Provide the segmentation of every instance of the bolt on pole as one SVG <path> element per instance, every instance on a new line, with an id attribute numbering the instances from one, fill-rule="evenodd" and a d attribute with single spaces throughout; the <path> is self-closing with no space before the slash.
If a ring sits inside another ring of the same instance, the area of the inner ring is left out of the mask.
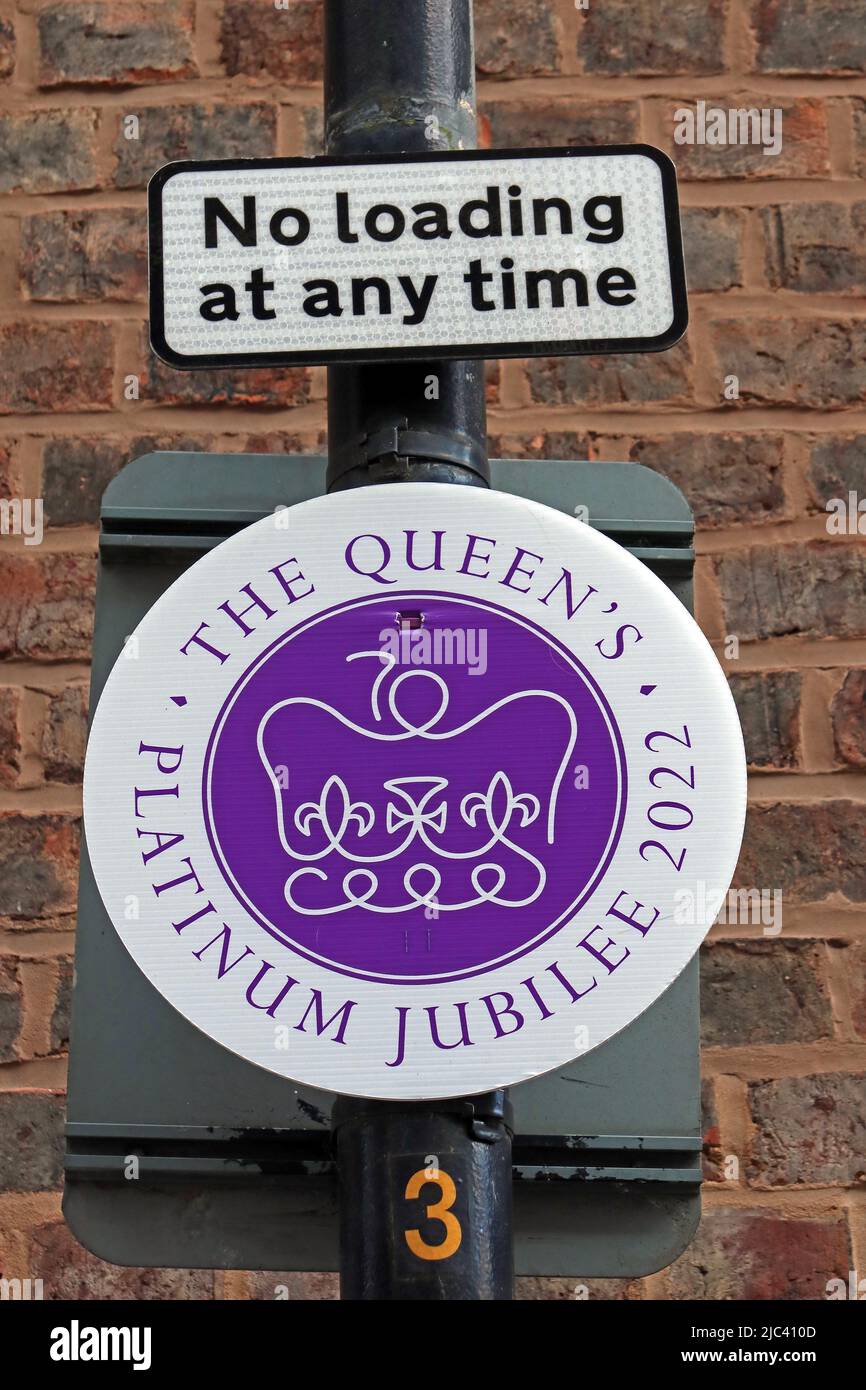
<path id="1" fill-rule="evenodd" d="M 340 1193 L 342 1298 L 349 1300 L 510 1300 L 513 1291 L 511 1109 L 504 1090 L 486 1095 L 440 1102 L 394 1103 L 341 1097 L 335 1105 L 333 1122 Z M 411 154 L 474 147 L 476 132 L 472 0 L 325 0 L 325 124 L 327 152 L 333 156 Z M 488 487 L 484 363 L 477 361 L 415 362 L 332 366 L 328 369 L 329 492 L 383 482 L 439 482 Z"/>

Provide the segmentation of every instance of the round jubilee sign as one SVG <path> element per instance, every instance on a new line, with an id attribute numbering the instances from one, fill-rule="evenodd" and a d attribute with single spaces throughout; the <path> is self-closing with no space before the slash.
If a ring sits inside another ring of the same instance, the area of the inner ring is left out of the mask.
<path id="1" fill-rule="evenodd" d="M 165 593 L 125 645 L 95 712 L 85 774 L 85 824 L 90 857 L 106 908 L 127 949 L 159 992 L 199 1029 L 244 1058 L 296 1081 L 348 1094 L 419 1099 L 480 1092 L 543 1073 L 602 1043 L 642 1013 L 687 965 L 725 898 L 739 850 L 745 806 L 744 754 L 733 701 L 709 646 L 681 604 L 638 561 L 590 528 L 539 504 L 455 485 L 375 486 L 279 510 L 207 554 Z"/>

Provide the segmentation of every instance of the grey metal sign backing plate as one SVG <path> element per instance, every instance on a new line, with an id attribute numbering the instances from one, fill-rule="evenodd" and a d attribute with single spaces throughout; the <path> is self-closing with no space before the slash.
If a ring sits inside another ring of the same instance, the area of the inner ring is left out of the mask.
<path id="1" fill-rule="evenodd" d="M 106 916 L 84 854 L 82 865 L 73 1022 L 65 1215 L 79 1240 L 106 1260 L 135 1265 L 313 1270 L 337 1268 L 336 1188 L 327 1139 L 331 1095 L 301 1088 L 236 1058 L 197 1031 L 163 1000 L 134 965 Z M 641 1018 L 600 1049 L 552 1075 L 515 1087 L 515 1255 L 518 1274 L 639 1275 L 666 1265 L 687 1245 L 699 1219 L 700 1137 L 698 1107 L 697 966 L 695 961 Z M 98 593 L 93 678 L 93 703 L 127 635 L 173 579 L 206 548 L 274 508 L 322 494 L 325 460 L 315 457 L 158 454 L 132 462 L 108 488 L 103 507 L 103 554 Z M 591 521 L 651 564 L 685 603 L 690 601 L 691 517 L 683 498 L 667 480 L 636 465 L 492 461 L 493 486 L 572 512 L 586 506 Z M 124 1158 L 139 1154 L 139 1180 L 124 1178 Z"/>

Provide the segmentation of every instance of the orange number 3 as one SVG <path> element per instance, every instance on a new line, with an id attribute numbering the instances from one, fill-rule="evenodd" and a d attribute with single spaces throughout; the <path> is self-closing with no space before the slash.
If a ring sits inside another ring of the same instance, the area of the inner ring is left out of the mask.
<path id="1" fill-rule="evenodd" d="M 437 1183 L 441 1192 L 441 1199 L 426 1207 L 426 1218 L 440 1222 L 445 1228 L 445 1238 L 439 1243 L 432 1245 L 423 1240 L 417 1227 L 404 1232 L 408 1247 L 416 1257 L 426 1260 L 440 1260 L 450 1258 L 458 1249 L 462 1240 L 462 1230 L 458 1219 L 450 1209 L 456 1200 L 457 1194 L 453 1179 L 445 1172 L 437 1168 L 427 1168 L 416 1171 L 408 1181 L 405 1192 L 406 1201 L 417 1199 L 424 1185 L 429 1182 Z"/>

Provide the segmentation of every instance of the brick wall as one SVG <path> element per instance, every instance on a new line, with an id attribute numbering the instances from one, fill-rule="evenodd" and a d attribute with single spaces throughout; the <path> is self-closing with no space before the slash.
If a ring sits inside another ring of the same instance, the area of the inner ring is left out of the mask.
<path id="1" fill-rule="evenodd" d="M 588 0 L 476 0 L 482 139 L 493 146 L 647 140 L 673 152 L 680 168 L 693 318 L 687 341 L 663 356 L 506 362 L 489 375 L 491 451 L 516 455 L 639 460 L 670 475 L 689 495 L 699 522 L 698 617 L 723 661 L 741 711 L 752 770 L 750 817 L 739 882 L 785 895 L 782 935 L 768 935 L 760 923 L 718 925 L 704 954 L 705 1218 L 695 1245 L 669 1270 L 644 1281 L 589 1283 L 592 1297 L 823 1297 L 828 1278 L 866 1271 L 864 1080 L 866 1076 L 866 555 L 860 535 L 827 531 L 827 500 L 866 493 L 866 80 L 866 0 Z M 172 0 L 0 1 L 0 497 L 43 498 L 47 530 L 42 546 L 0 536 L 0 1190 L 0 1265 L 4 1274 L 44 1278 L 47 1297 L 272 1297 L 279 1281 L 297 1298 L 334 1297 L 333 1278 L 118 1270 L 82 1252 L 59 1220 L 61 1135 L 98 499 L 108 480 L 128 458 L 154 448 L 296 451 L 323 444 L 324 375 L 307 369 L 179 374 L 154 361 L 146 345 L 144 184 L 167 158 L 316 153 L 320 145 L 320 18 L 317 0 Z M 782 110 L 783 148 L 674 144 L 675 110 L 707 105 Z M 521 1297 L 572 1298 L 574 1281 L 526 1281 Z"/>

